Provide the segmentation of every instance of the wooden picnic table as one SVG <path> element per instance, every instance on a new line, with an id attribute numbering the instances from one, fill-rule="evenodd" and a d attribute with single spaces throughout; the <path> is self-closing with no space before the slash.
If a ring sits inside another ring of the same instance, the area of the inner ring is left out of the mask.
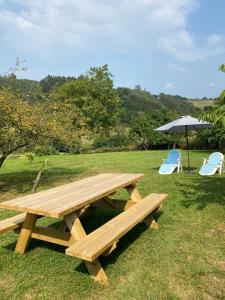
<path id="1" fill-rule="evenodd" d="M 140 218 L 147 217 L 151 211 L 159 206 L 159 202 L 152 202 L 153 207 L 149 208 L 148 201 L 138 208 L 131 207 L 142 199 L 136 187 L 137 181 L 142 178 L 145 174 L 130 174 L 104 173 L 67 184 L 40 192 L 0 203 L 0 208 L 25 212 L 25 213 L 18 216 L 20 223 L 17 224 L 13 218 L 2 221 L 2 232 L 6 231 L 6 227 L 16 230 L 16 224 L 20 226 L 18 231 L 19 236 L 15 250 L 18 253 L 23 254 L 25 251 L 31 238 L 37 239 L 65 246 L 67 247 L 67 255 L 73 255 L 74 251 L 80 253 L 74 256 L 83 258 L 86 266 L 90 274 L 99 281 L 107 284 L 107 278 L 101 265 L 97 257 L 104 252 L 106 254 L 115 249 L 117 240 L 121 236 L 136 224 L 140 222 Z M 107 225 L 102 229 L 103 225 L 93 237 L 86 234 L 79 217 L 85 212 L 91 211 L 96 207 L 104 205 L 111 208 L 119 208 L 126 211 L 129 211 L 131 215 L 123 216 L 123 219 L 111 220 L 111 224 Z M 38 226 L 35 222 L 42 217 L 63 218 L 58 228 Z M 108 196 L 124 188 L 127 190 L 129 195 L 129 200 L 120 200 L 112 199 Z M 95 238 L 98 248 L 86 258 L 82 251 L 87 251 L 90 243 L 89 238 L 92 239 L 92 245 Z M 79 247 L 83 245 L 85 249 L 78 251 L 76 247 L 71 249 L 78 242 L 88 237 L 86 244 L 78 245 Z M 129 223 L 123 231 L 120 230 L 122 222 L 126 219 Z M 154 219 L 144 219 L 150 225 L 154 227 Z M 120 232 L 113 239 L 110 234 L 117 231 L 116 230 Z M 140 209 L 143 210 L 145 205 L 145 212 L 140 215 Z M 106 235 L 103 241 L 100 236 L 105 233 Z M 160 202 L 166 197 L 161 195 Z M 136 213 L 136 219 L 132 219 Z M 101 241 L 105 244 L 101 246 Z M 106 243 L 107 238 L 109 239 Z"/>

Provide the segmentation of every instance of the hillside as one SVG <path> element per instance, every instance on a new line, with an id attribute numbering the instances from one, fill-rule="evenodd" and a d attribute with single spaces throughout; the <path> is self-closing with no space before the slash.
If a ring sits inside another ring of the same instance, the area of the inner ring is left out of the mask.
<path id="1" fill-rule="evenodd" d="M 213 99 L 209 99 L 205 100 L 191 100 L 190 102 L 197 108 L 203 110 L 207 110 L 205 109 L 210 108 L 214 106 L 215 104 L 215 100 Z"/>
<path id="2" fill-rule="evenodd" d="M 118 88 L 117 91 L 119 97 L 120 97 L 122 104 L 123 114 L 122 121 L 128 123 L 136 116 L 138 112 L 143 112 L 155 118 L 159 115 L 169 115 L 176 117 L 183 115 L 194 115 L 198 113 L 199 109 L 197 108 L 184 97 L 167 95 L 162 93 L 159 95 L 153 95 L 149 92 L 135 89 L 123 88 Z"/>
<path id="3" fill-rule="evenodd" d="M 158 95 L 153 95 L 148 91 L 137 89 L 132 89 L 124 87 L 119 87 L 116 91 L 121 100 L 122 116 L 122 122 L 128 123 L 136 116 L 138 112 L 144 112 L 154 118 L 160 115 L 171 114 L 175 117 L 177 116 L 189 114 L 195 115 L 201 107 L 196 104 L 205 101 L 188 101 L 188 99 L 180 96 L 167 95 L 162 93 Z M 28 98 L 31 101 L 42 101 L 53 90 L 68 81 L 72 80 L 76 80 L 75 77 L 53 76 L 49 75 L 39 81 L 24 79 L 17 79 L 15 75 L 11 75 L 10 77 L 4 78 L 0 78 L 0 88 L 7 87 L 7 88 L 11 87 L 13 91 L 17 92 Z"/>

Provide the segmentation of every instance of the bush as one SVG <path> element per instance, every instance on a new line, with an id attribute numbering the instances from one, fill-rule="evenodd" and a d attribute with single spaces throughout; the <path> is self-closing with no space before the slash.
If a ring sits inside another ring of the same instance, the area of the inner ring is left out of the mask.
<path id="1" fill-rule="evenodd" d="M 35 154 L 33 152 L 29 152 L 25 154 L 25 155 L 28 160 L 30 164 L 32 163 L 35 157 Z"/>
<path id="2" fill-rule="evenodd" d="M 38 145 L 40 146 L 36 146 L 34 149 L 35 154 L 39 156 L 46 155 L 54 155 L 59 154 L 59 152 L 56 148 L 55 150 L 55 147 L 48 145 L 42 145 L 44 146 Z"/>
<path id="3" fill-rule="evenodd" d="M 93 143 L 92 147 L 93 149 L 104 148 L 117 148 L 124 147 L 129 148 L 130 143 L 131 141 L 128 135 L 125 131 L 120 131 L 117 133 L 113 134 L 109 136 L 102 137 L 102 136 L 96 139 Z"/>

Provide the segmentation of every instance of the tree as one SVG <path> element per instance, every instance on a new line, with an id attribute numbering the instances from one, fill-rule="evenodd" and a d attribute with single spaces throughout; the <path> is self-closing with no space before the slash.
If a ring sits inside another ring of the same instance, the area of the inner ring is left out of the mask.
<path id="1" fill-rule="evenodd" d="M 132 137 L 133 135 L 134 143 L 136 140 L 137 145 L 143 149 L 147 150 L 148 149 L 155 143 L 156 135 L 153 124 L 152 125 L 152 120 L 149 116 L 142 112 L 139 112 L 137 116 L 134 120 L 131 126 L 130 133 Z"/>
<path id="2" fill-rule="evenodd" d="M 42 90 L 44 93 L 48 93 L 52 91 L 52 90 L 61 86 L 66 82 L 71 80 L 75 80 L 77 78 L 73 77 L 57 76 L 48 75 L 43 79 L 40 82 L 40 86 Z"/>
<path id="3" fill-rule="evenodd" d="M 202 118 L 208 121 L 212 122 L 216 124 L 221 124 L 219 125 L 225 126 L 225 90 L 223 90 L 220 95 L 220 101 L 219 106 L 214 109 L 210 112 L 202 116 Z M 219 68 L 219 71 L 225 72 L 225 64 L 221 64 Z"/>
<path id="4" fill-rule="evenodd" d="M 0 74 L 0 77 L 16 77 L 15 73 L 19 71 L 26 71 L 27 69 L 28 68 L 24 65 L 26 61 L 27 60 L 22 59 L 18 57 L 17 56 L 16 61 L 13 67 L 10 67 L 7 71 L 2 74 Z"/>
<path id="5" fill-rule="evenodd" d="M 37 143 L 43 143 L 51 139 L 59 137 L 60 126 L 59 124 L 60 119 L 58 117 L 60 109 L 55 106 L 44 104 L 32 104 L 25 100 L 15 95 L 8 90 L 1 90 L 0 93 L 0 151 L 2 155 L 0 158 L 0 168 L 8 156 L 15 151 L 24 147 L 28 148 Z"/>
<path id="6" fill-rule="evenodd" d="M 109 72 L 107 64 L 99 68 L 95 67 L 91 68 L 85 75 L 79 77 L 75 80 L 71 80 L 52 92 L 50 96 L 52 100 L 70 107 L 70 117 L 72 118 L 71 129 L 74 127 L 73 133 L 76 133 L 78 129 L 87 135 L 88 134 L 92 136 L 105 132 L 114 127 L 118 119 L 120 101 L 113 87 L 112 74 Z"/>

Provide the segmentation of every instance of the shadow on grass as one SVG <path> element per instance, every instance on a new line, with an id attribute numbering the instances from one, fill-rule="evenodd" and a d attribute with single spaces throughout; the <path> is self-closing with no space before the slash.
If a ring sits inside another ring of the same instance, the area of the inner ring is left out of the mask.
<path id="1" fill-rule="evenodd" d="M 117 247 L 108 257 L 101 256 L 101 263 L 104 269 L 109 265 L 114 264 L 119 256 L 123 252 L 148 229 L 143 222 L 137 225 L 124 236 L 120 239 Z M 97 214 L 93 217 L 89 218 L 85 216 L 81 218 L 82 224 L 86 232 L 89 233 L 98 228 L 107 222 L 120 213 L 120 211 L 116 210 L 112 212 L 107 211 L 99 210 Z M 38 247 L 54 251 L 60 253 L 65 253 L 66 247 L 38 240 L 33 239 L 28 248 L 26 252 L 28 253 L 31 252 Z M 80 260 L 80 263 L 75 267 L 75 271 L 80 272 L 89 276 L 88 272 L 82 260 Z M 15 241 L 3 247 L 9 250 L 14 251 L 16 246 L 17 241 Z M 156 222 L 163 213 L 163 212 L 159 211 L 154 214 L 154 218 Z M 50 225 L 56 227 L 59 225 L 59 222 L 55 223 Z"/>
<path id="2" fill-rule="evenodd" d="M 20 172 L 13 172 L 4 174 L 0 174 L 0 195 L 12 190 L 16 191 L 19 194 L 30 193 L 33 185 L 33 182 L 38 174 L 38 170 L 24 170 Z M 86 169 L 79 167 L 74 169 L 59 167 L 57 168 L 52 168 L 46 171 L 42 174 L 41 180 L 39 184 L 39 188 L 44 189 L 55 185 L 55 183 L 62 181 L 63 177 L 63 183 L 77 175 L 81 175 L 85 173 Z"/>
<path id="3" fill-rule="evenodd" d="M 183 183 L 177 182 L 177 187 L 183 194 L 185 199 L 181 201 L 182 205 L 187 208 L 194 205 L 197 205 L 197 209 L 203 210 L 208 204 L 214 204 L 225 205 L 225 176 L 216 175 L 213 177 L 202 177 L 198 176 L 196 177 L 192 177 L 190 183 Z"/>
<path id="4" fill-rule="evenodd" d="M 137 225 L 132 229 L 124 236 L 119 240 L 117 247 L 109 256 L 105 257 L 106 256 L 101 256 L 100 258 L 103 268 L 107 268 L 107 266 L 108 266 L 115 263 L 117 259 L 120 255 L 123 252 L 136 240 L 147 230 L 149 230 L 143 222 Z M 86 218 L 83 219 L 83 222 L 86 232 L 91 232 L 97 228 L 104 224 L 113 218 L 113 217 L 119 213 L 119 211 L 115 212 L 115 213 L 110 215 L 104 216 L 104 211 L 103 211 L 101 216 L 97 215 L 94 222 L 87 222 Z M 82 261 L 75 269 L 77 271 L 88 275 L 88 271 Z M 157 221 L 163 212 L 160 211 L 154 214 L 154 219 Z"/>

